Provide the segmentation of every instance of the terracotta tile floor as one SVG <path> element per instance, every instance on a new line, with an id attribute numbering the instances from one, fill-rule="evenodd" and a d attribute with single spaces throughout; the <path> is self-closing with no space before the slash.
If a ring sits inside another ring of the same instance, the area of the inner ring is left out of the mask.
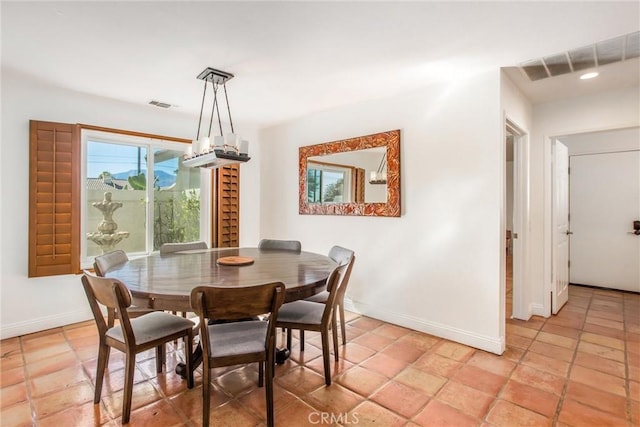
<path id="1" fill-rule="evenodd" d="M 324 387 L 319 336 L 309 333 L 304 354 L 295 346 L 290 360 L 276 370 L 275 390 L 276 425 L 281 426 L 328 425 L 389 426 L 625 426 L 640 425 L 640 295 L 571 286 L 569 303 L 558 315 L 548 319 L 534 318 L 527 322 L 510 320 L 507 324 L 507 350 L 501 357 L 456 343 L 351 313 L 347 327 L 348 345 L 339 347 L 340 363 L 332 364 L 333 386 Z M 115 426 L 120 424 L 123 380 L 123 359 L 117 351 L 112 354 L 100 404 L 92 404 L 97 348 L 96 329 L 91 321 L 1 341 L 0 426 Z M 141 354 L 136 367 L 131 426 L 201 426 L 201 376 L 198 370 L 196 388 L 187 391 L 185 382 L 172 372 L 182 353 L 169 345 L 167 359 L 167 373 L 155 374 L 154 352 Z M 255 365 L 219 370 L 213 383 L 212 404 L 212 425 L 240 427 L 264 425 L 264 391 L 256 386 L 257 372 Z"/>

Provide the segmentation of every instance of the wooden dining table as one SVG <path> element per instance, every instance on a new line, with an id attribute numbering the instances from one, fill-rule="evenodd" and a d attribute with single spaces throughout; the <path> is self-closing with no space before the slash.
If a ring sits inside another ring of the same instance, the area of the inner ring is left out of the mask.
<path id="1" fill-rule="evenodd" d="M 135 306 L 161 310 L 188 312 L 193 311 L 190 304 L 190 294 L 192 289 L 199 286 L 239 287 L 275 282 L 283 282 L 286 287 L 285 302 L 306 298 L 323 290 L 329 274 L 338 264 L 325 255 L 308 252 L 297 252 L 269 249 L 247 248 L 213 248 L 209 249 L 182 251 L 164 255 L 156 253 L 144 257 L 132 259 L 121 265 L 108 271 L 104 276 L 121 280 L 131 292 Z M 202 356 L 199 346 L 195 351 L 193 367 L 198 366 Z M 185 375 L 183 365 L 175 369 L 181 375 Z"/>

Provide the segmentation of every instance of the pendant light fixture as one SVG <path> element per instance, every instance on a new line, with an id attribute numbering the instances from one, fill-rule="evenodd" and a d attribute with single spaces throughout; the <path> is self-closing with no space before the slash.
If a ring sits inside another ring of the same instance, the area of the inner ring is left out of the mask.
<path id="1" fill-rule="evenodd" d="M 197 78 L 204 81 L 204 86 L 200 113 L 196 137 L 184 158 L 183 165 L 192 167 L 215 168 L 236 163 L 246 162 L 251 159 L 248 154 L 248 141 L 235 134 L 229 104 L 226 86 L 226 82 L 233 78 L 233 74 L 208 67 L 199 74 Z M 220 108 L 218 100 L 218 92 L 221 87 L 224 94 L 231 132 L 224 134 L 220 114 Z M 213 91 L 211 113 L 207 134 L 201 134 L 205 109 L 207 90 L 210 83 Z M 217 118 L 220 135 L 212 135 L 214 116 Z"/>

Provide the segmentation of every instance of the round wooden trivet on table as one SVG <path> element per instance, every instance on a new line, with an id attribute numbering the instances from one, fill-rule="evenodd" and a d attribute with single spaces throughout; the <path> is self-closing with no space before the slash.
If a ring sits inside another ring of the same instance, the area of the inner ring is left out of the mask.
<path id="1" fill-rule="evenodd" d="M 217 264 L 221 265 L 230 266 L 236 266 L 249 265 L 254 263 L 254 259 L 249 257 L 237 256 L 229 256 L 225 257 L 217 258 Z"/>

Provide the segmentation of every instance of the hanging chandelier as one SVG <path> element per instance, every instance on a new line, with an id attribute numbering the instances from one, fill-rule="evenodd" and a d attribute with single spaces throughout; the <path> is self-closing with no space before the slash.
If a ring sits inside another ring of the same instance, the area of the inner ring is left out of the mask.
<path id="1" fill-rule="evenodd" d="M 200 113 L 196 137 L 184 157 L 184 166 L 207 168 L 211 169 L 235 163 L 246 162 L 250 159 L 248 152 L 249 143 L 234 132 L 226 87 L 226 82 L 235 76 L 229 73 L 208 67 L 199 74 L 197 78 L 204 81 L 204 86 Z M 223 90 L 231 133 L 223 134 L 218 98 L 218 91 L 221 86 Z M 208 132 L 201 134 L 207 91 L 210 82 L 213 91 L 211 113 L 209 121 Z M 214 117 L 217 117 L 218 125 L 220 134 L 212 136 Z"/>

